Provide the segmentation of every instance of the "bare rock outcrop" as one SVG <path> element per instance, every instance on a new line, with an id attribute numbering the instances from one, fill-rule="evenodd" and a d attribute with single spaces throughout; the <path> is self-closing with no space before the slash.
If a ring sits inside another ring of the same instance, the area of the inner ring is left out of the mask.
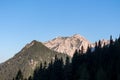
<path id="1" fill-rule="evenodd" d="M 50 41 L 43 43 L 44 45 L 53 50 L 59 52 L 68 54 L 69 56 L 73 56 L 74 53 L 76 49 L 81 49 L 82 45 L 84 47 L 84 51 L 86 51 L 89 44 L 90 45 L 91 44 L 87 39 L 82 36 L 78 34 L 76 34 L 70 37 L 58 37 Z"/>

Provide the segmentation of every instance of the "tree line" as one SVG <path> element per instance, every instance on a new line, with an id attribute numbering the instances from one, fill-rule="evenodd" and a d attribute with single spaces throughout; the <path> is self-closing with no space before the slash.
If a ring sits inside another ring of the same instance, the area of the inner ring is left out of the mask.
<path id="1" fill-rule="evenodd" d="M 18 71 L 18 73 L 14 79 L 12 80 L 120 80 L 120 37 L 114 41 L 113 40 L 111 35 L 110 40 L 110 44 L 106 45 L 104 43 L 103 47 L 101 42 L 100 40 L 97 44 L 97 41 L 94 48 L 91 48 L 89 45 L 86 53 L 84 53 L 84 49 L 85 48 L 81 47 L 81 50 L 76 50 L 71 60 L 70 59 L 69 57 L 66 57 L 66 61 L 64 62 L 62 58 L 60 59 L 57 58 L 57 56 L 55 56 L 55 60 L 50 62 L 47 66 L 47 64 L 46 61 L 43 65 L 41 62 L 40 66 L 35 69 L 34 74 L 27 79 L 23 79 L 23 76 L 21 71 Z"/>

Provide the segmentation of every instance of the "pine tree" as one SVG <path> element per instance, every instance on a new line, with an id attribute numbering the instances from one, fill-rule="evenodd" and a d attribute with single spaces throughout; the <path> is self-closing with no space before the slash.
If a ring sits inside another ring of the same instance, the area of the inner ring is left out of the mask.
<path id="1" fill-rule="evenodd" d="M 15 80 L 23 80 L 23 75 L 21 71 L 22 70 L 19 70 L 16 76 Z"/>
<path id="2" fill-rule="evenodd" d="M 99 69 L 98 70 L 95 77 L 96 79 L 97 80 L 107 80 L 107 77 L 105 71 L 101 68 Z"/>
<path id="3" fill-rule="evenodd" d="M 84 62 L 79 68 L 77 71 L 76 78 L 75 80 L 89 80 L 90 76 L 88 70 L 87 71 L 87 66 Z"/>
<path id="4" fill-rule="evenodd" d="M 33 80 L 31 76 L 27 79 L 29 80 Z"/>
<path id="5" fill-rule="evenodd" d="M 67 57 L 66 58 L 64 69 L 64 76 L 65 80 L 70 80 L 72 75 L 72 71 L 71 66 L 70 59 L 71 58 Z"/>

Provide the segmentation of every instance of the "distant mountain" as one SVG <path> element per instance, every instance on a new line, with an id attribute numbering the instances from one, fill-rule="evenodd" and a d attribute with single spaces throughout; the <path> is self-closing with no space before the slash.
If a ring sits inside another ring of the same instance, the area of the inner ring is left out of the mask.
<path id="1" fill-rule="evenodd" d="M 102 48 L 105 44 L 106 45 L 110 44 L 110 40 L 107 40 L 104 39 L 100 40 L 100 41 Z M 95 47 L 95 43 L 92 43 L 91 46 L 94 47 Z M 97 46 L 99 43 L 99 41 L 97 41 Z"/>
<path id="2" fill-rule="evenodd" d="M 29 44 L 28 44 L 18 53 L 12 58 L 8 60 L 4 63 L 0 64 L 0 80 L 12 80 L 13 78 L 14 77 L 15 77 L 19 69 L 22 71 L 25 78 L 31 75 L 36 67 L 37 66 L 41 63 L 44 63 L 46 61 L 48 64 L 52 59 L 53 61 L 56 54 L 60 59 L 62 57 L 64 60 L 67 55 L 65 54 L 61 54 L 57 52 L 53 51 L 46 47 L 40 42 L 33 40 L 35 41 L 33 41 Z"/>
<path id="3" fill-rule="evenodd" d="M 42 43 L 47 47 L 53 50 L 58 52 L 65 53 L 72 57 L 76 49 L 81 50 L 82 45 L 84 49 L 84 51 L 85 53 L 89 45 L 90 46 L 93 48 L 94 48 L 95 44 L 96 43 L 92 43 L 82 36 L 78 34 L 76 34 L 70 37 L 58 37 L 54 39 L 47 42 Z M 101 44 L 103 47 L 104 43 L 105 45 L 109 44 L 109 41 L 107 40 L 103 40 L 105 39 L 101 40 Z M 98 45 L 98 42 L 97 43 Z"/>
<path id="4" fill-rule="evenodd" d="M 76 49 L 81 49 L 82 45 L 84 47 L 84 51 L 86 51 L 89 44 L 90 46 L 91 42 L 87 40 L 87 39 L 82 36 L 78 34 L 76 34 L 70 37 L 59 37 L 47 42 L 43 43 L 44 45 L 53 50 L 59 52 L 68 54 L 69 56 L 73 56 L 74 53 Z"/>

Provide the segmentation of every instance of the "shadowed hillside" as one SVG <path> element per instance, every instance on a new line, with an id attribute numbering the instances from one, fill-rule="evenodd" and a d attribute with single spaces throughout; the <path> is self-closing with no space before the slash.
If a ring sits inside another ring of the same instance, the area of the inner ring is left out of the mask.
<path id="1" fill-rule="evenodd" d="M 56 59 L 55 58 L 55 54 L 56 55 L 60 58 L 61 57 L 63 57 L 64 60 L 64 56 L 65 57 L 68 55 L 58 53 L 54 51 L 52 51 L 46 47 L 40 42 L 33 40 L 35 41 L 33 41 L 29 44 L 28 44 L 18 53 L 12 58 L 8 60 L 4 63 L 3 62 L 0 66 L 0 80 L 12 80 L 15 76 L 20 68 L 21 72 L 22 71 L 25 78 L 31 75 L 38 64 L 39 65 L 40 63 L 44 63 L 46 61 L 48 63 L 52 60 Z"/>

